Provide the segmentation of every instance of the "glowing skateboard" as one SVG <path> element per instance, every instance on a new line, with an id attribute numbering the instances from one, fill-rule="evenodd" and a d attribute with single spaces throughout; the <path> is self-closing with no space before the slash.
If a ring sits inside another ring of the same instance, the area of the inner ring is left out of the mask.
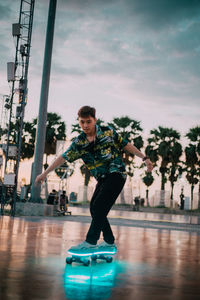
<path id="1" fill-rule="evenodd" d="M 91 261 L 95 262 L 98 260 L 104 260 L 108 263 L 111 263 L 113 259 L 113 257 L 116 253 L 117 252 L 101 251 L 97 251 L 93 253 L 83 254 L 80 253 L 80 254 L 71 253 L 69 250 L 68 253 L 72 256 L 70 256 L 66 258 L 66 262 L 67 264 L 71 264 L 74 262 L 80 263 L 84 265 L 85 266 L 89 266 L 91 262 Z"/>

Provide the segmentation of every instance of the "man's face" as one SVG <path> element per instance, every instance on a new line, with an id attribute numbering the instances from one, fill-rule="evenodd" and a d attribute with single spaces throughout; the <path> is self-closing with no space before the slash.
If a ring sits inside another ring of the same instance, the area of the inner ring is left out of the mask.
<path id="1" fill-rule="evenodd" d="M 95 132 L 96 118 L 91 117 L 93 116 L 89 116 L 84 118 L 83 117 L 79 117 L 79 123 L 82 129 L 86 135 L 89 135 L 94 133 Z"/>

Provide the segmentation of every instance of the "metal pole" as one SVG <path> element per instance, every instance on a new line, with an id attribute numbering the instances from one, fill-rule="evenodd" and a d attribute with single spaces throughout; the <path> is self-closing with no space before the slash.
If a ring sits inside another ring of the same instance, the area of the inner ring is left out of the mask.
<path id="1" fill-rule="evenodd" d="M 41 202 L 40 195 L 41 189 L 40 185 L 36 186 L 35 187 L 34 183 L 36 176 L 42 172 L 43 162 L 43 158 L 45 142 L 46 131 L 47 111 L 48 99 L 49 85 L 50 77 L 51 63 L 53 43 L 54 29 L 56 9 L 57 0 L 50 0 L 49 7 L 48 20 L 46 36 L 45 50 L 43 67 L 42 82 L 41 86 L 40 103 L 38 119 L 37 133 L 34 162 L 32 183 L 31 196 L 30 202 Z"/>
<path id="2" fill-rule="evenodd" d="M 7 144 L 5 156 L 5 163 L 4 176 L 5 176 L 7 168 L 8 156 L 9 145 L 10 133 L 11 127 L 12 111 L 13 101 L 15 85 L 15 79 L 12 83 L 12 88 L 10 104 L 11 105 L 10 110 L 9 122 L 8 127 Z M 14 77 L 16 77 L 16 72 L 18 65 L 18 48 L 20 36 L 17 36 L 16 52 L 15 55 L 15 64 Z M 23 1 L 21 0 L 20 7 L 20 13 L 22 8 L 22 3 Z M 19 25 L 21 22 L 21 13 L 19 16 Z"/>
<path id="3" fill-rule="evenodd" d="M 17 195 L 18 175 L 20 159 L 21 157 L 21 153 L 22 139 L 24 120 L 25 108 L 26 102 L 25 104 L 25 99 L 27 96 L 28 76 L 28 72 L 30 53 L 30 47 L 31 43 L 32 31 L 33 17 L 35 0 L 32 0 L 30 6 L 31 4 L 30 11 L 29 28 L 28 35 L 27 52 L 25 64 L 24 84 L 24 90 L 22 98 L 21 110 L 20 125 L 19 131 L 18 134 L 18 142 L 17 140 L 18 146 L 18 151 L 16 164 L 15 169 L 15 184 L 14 197 L 13 204 L 11 212 L 11 215 L 14 216 L 15 214 Z"/>

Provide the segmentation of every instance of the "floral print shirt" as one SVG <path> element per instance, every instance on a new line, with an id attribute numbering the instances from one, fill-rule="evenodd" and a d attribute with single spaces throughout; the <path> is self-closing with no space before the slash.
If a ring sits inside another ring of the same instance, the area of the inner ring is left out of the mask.
<path id="1" fill-rule="evenodd" d="M 82 159 L 90 171 L 93 176 L 98 180 L 104 177 L 108 174 L 115 172 L 121 173 L 125 178 L 126 176 L 125 166 L 123 162 L 121 154 L 124 147 L 127 145 L 128 141 L 122 138 L 112 127 L 108 126 L 100 126 L 96 125 L 96 138 L 94 142 L 89 142 L 86 137 L 86 135 L 83 131 L 78 137 L 76 137 L 70 146 L 61 156 L 69 162 L 72 162 L 78 159 Z"/>

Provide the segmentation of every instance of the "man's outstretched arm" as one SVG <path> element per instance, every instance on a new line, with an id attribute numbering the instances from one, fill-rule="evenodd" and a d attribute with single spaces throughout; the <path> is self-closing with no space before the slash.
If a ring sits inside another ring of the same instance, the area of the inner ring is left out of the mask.
<path id="1" fill-rule="evenodd" d="M 55 169 L 56 168 L 63 164 L 65 161 L 65 160 L 62 156 L 61 154 L 45 171 L 36 177 L 35 182 L 35 184 L 40 183 L 42 183 L 46 178 L 48 174 L 49 173 Z"/>
<path id="2" fill-rule="evenodd" d="M 129 152 L 129 153 L 137 156 L 141 158 L 142 160 L 145 156 L 145 155 L 133 145 L 130 143 L 128 143 L 124 148 L 125 151 Z M 147 171 L 150 172 L 153 170 L 153 165 L 149 158 L 148 158 L 144 161 L 147 167 Z"/>

